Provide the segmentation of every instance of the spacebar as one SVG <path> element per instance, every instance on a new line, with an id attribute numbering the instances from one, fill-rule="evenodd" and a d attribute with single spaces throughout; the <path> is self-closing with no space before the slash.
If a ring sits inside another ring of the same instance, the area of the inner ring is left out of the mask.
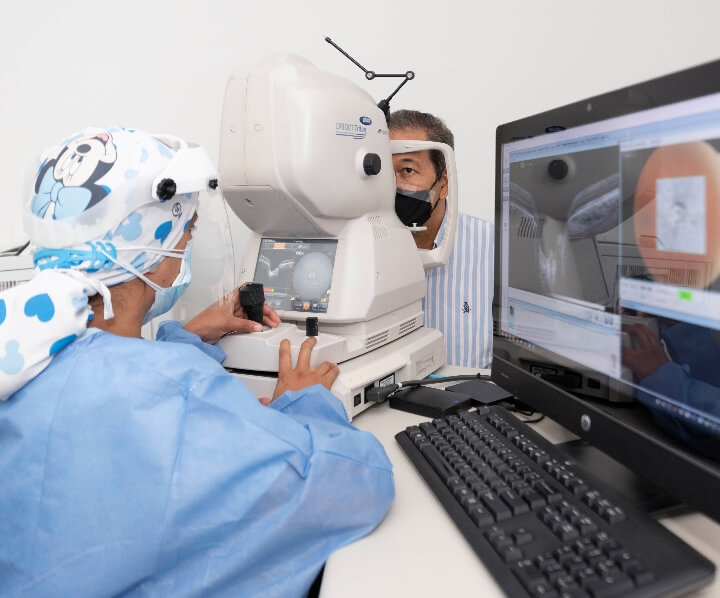
<path id="1" fill-rule="evenodd" d="M 428 443 L 420 446 L 420 451 L 433 468 L 441 478 L 446 485 L 451 478 L 457 477 L 457 474 L 447 466 L 443 458 L 433 445 Z"/>

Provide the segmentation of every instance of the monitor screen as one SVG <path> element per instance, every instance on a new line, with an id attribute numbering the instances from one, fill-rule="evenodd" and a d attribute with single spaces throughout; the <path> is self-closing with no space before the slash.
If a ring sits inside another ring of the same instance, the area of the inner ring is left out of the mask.
<path id="1" fill-rule="evenodd" d="M 520 399 L 544 411 L 646 477 L 663 477 L 657 463 L 638 463 L 637 450 L 657 461 L 666 450 L 678 458 L 676 473 L 683 483 L 663 481 L 667 490 L 681 495 L 686 468 L 720 483 L 720 335 L 720 62 L 691 69 L 500 126 L 497 133 L 495 332 L 493 376 L 501 384 L 523 394 Z M 679 498 L 698 505 L 693 492 Z M 720 507 L 713 507 L 715 518 L 720 517 Z"/>
<path id="2" fill-rule="evenodd" d="M 337 240 L 279 239 L 262 238 L 260 244 L 254 278 L 254 282 L 263 284 L 267 304 L 276 310 L 310 312 L 320 314 L 326 313 L 330 302 L 332 277 L 337 244 Z"/>

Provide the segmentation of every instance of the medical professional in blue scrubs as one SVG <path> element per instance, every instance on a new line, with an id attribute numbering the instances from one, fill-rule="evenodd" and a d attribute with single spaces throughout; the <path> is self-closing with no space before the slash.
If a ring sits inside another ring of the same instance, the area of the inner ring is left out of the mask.
<path id="1" fill-rule="evenodd" d="M 273 397 L 255 398 L 240 380 L 222 369 L 223 351 L 212 343 L 228 332 L 253 330 L 234 294 L 186 324 L 163 322 L 154 342 L 140 337 L 142 324 L 169 310 L 190 281 L 191 240 L 200 190 L 217 185 L 206 152 L 174 138 L 118 128 L 84 130 L 46 153 L 24 212 L 25 227 L 36 247 L 34 280 L 0 293 L 0 597 L 183 596 L 304 596 L 330 552 L 370 532 L 384 517 L 394 496 L 391 466 L 378 440 L 348 423 L 342 403 L 328 391 L 339 371 L 334 364 L 309 365 L 314 340 L 304 342 L 294 368 L 287 340 L 281 345 L 278 383 Z M 277 315 L 266 307 L 263 323 L 276 326 Z"/>

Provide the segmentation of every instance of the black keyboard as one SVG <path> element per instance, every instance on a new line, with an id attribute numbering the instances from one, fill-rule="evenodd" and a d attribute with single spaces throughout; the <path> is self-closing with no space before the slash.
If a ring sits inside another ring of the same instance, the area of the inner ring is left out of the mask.
<path id="1" fill-rule="evenodd" d="M 569 460 L 560 450 L 501 407 L 482 407 L 475 411 L 468 411 L 412 426 L 396 435 L 397 441 L 504 592 L 510 597 L 577 598 L 676 596 L 708 584 L 714 576 L 714 565 L 652 518 L 639 510 L 586 470 Z"/>

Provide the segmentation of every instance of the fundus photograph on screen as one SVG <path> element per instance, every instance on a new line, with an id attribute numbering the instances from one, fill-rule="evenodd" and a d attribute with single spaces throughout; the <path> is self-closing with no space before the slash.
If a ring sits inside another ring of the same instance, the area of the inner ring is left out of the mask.
<path id="1" fill-rule="evenodd" d="M 717 326 L 720 315 L 720 161 L 719 139 L 694 139 L 682 142 L 628 150 L 622 153 L 623 191 L 623 219 L 633 223 L 623 230 L 623 246 L 628 256 L 620 281 L 619 314 L 637 317 L 638 322 L 624 322 L 623 333 L 628 336 L 622 344 L 622 360 L 625 377 L 639 384 L 636 398 L 656 411 L 661 424 L 704 452 L 718 459 L 717 421 L 720 416 L 720 331 Z"/>

